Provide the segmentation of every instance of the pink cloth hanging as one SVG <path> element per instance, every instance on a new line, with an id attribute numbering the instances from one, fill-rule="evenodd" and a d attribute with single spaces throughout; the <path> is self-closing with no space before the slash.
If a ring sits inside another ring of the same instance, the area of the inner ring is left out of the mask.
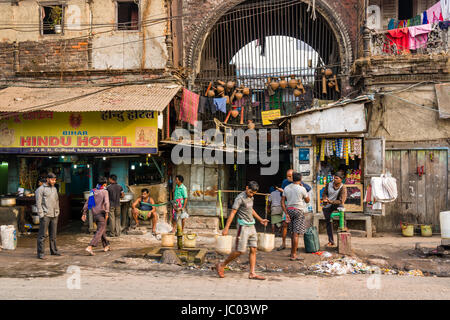
<path id="1" fill-rule="evenodd" d="M 197 122 L 198 108 L 200 96 L 184 88 L 183 87 L 183 92 L 181 101 L 180 108 L 179 120 L 190 123 L 195 127 Z"/>
<path id="2" fill-rule="evenodd" d="M 430 24 L 424 24 L 426 25 L 421 25 L 417 26 L 409 27 L 409 41 L 410 49 L 415 50 L 420 48 L 424 48 L 427 46 L 428 36 L 432 29 L 432 25 Z"/>
<path id="3" fill-rule="evenodd" d="M 443 21 L 442 10 L 440 1 L 427 10 L 427 16 L 429 25 L 430 24 L 436 23 L 440 21 Z"/>

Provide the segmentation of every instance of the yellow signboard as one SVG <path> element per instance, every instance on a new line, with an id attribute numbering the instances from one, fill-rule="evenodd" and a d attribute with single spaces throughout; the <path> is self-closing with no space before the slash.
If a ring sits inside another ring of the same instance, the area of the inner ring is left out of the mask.
<path id="1" fill-rule="evenodd" d="M 157 153 L 158 139 L 158 125 L 157 121 L 158 113 L 151 111 L 122 111 L 88 112 L 80 113 L 38 111 L 16 115 L 0 120 L 0 153 Z"/>
<path id="2" fill-rule="evenodd" d="M 263 111 L 261 112 L 262 120 L 263 125 L 268 125 L 272 124 L 271 120 L 275 119 L 281 116 L 280 109 L 276 109 L 276 110 Z"/>

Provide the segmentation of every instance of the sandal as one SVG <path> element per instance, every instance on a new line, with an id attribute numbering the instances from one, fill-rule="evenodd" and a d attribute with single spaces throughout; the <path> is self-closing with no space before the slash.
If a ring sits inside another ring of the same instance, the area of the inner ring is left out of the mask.
<path id="1" fill-rule="evenodd" d="M 301 257 L 290 257 L 290 260 L 293 261 L 302 261 L 305 259 Z"/>
<path id="2" fill-rule="evenodd" d="M 332 242 L 330 242 L 325 246 L 329 247 L 333 247 L 336 245 Z"/>
<path id="3" fill-rule="evenodd" d="M 220 278 L 224 278 L 225 277 L 224 272 L 224 267 L 219 263 L 217 263 L 215 267 L 216 267 L 216 271 L 218 275 Z"/>
<path id="4" fill-rule="evenodd" d="M 92 256 L 94 256 L 95 255 L 93 251 L 91 250 L 93 249 L 90 249 L 86 248 L 85 251 L 86 251 Z"/>
<path id="5" fill-rule="evenodd" d="M 286 249 L 286 247 L 282 245 L 282 247 L 281 245 L 278 249 L 277 247 L 277 251 L 280 251 Z"/>
<path id="6" fill-rule="evenodd" d="M 104 252 L 112 251 L 111 250 L 111 249 L 109 245 L 104 248 Z"/>
<path id="7" fill-rule="evenodd" d="M 249 279 L 256 280 L 266 280 L 266 278 L 262 276 L 256 275 L 257 274 L 253 275 L 249 275 Z"/>

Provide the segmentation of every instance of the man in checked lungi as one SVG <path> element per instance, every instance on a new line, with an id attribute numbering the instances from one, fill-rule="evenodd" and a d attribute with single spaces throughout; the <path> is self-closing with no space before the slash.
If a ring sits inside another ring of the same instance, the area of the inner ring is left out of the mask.
<path id="1" fill-rule="evenodd" d="M 238 228 L 235 247 L 233 252 L 231 252 L 224 262 L 216 264 L 216 271 L 220 278 L 224 278 L 224 270 L 225 266 L 247 251 L 247 247 L 250 247 L 249 260 L 250 268 L 249 279 L 260 280 L 265 280 L 265 277 L 255 274 L 257 243 L 257 233 L 255 227 L 255 219 L 265 226 L 268 224 L 269 220 L 260 217 L 253 208 L 253 197 L 257 192 L 259 188 L 258 182 L 250 181 L 246 187 L 246 190 L 238 195 L 235 200 L 232 209 L 222 233 L 225 237 L 228 233 L 229 228 L 234 217 L 237 212 L 237 218 Z"/>
<path id="2" fill-rule="evenodd" d="M 293 182 L 284 188 L 281 201 L 282 210 L 286 213 L 286 221 L 288 224 L 288 231 L 291 235 L 291 251 L 290 260 L 295 261 L 304 259 L 297 257 L 298 241 L 299 235 L 305 234 L 306 228 L 305 218 L 306 208 L 306 203 L 309 203 L 310 199 L 306 190 L 306 188 L 301 185 L 301 181 L 302 177 L 300 173 L 294 172 L 293 175 Z"/>

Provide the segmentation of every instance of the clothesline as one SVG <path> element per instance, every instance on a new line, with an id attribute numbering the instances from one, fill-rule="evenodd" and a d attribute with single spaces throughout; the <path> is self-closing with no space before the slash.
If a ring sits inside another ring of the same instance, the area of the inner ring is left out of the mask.
<path id="1" fill-rule="evenodd" d="M 440 21 L 446 21 L 450 20 L 450 0 L 441 0 L 428 9 L 419 14 L 412 18 L 404 20 L 392 19 L 389 22 L 388 26 L 388 30 L 417 26 L 422 25 L 438 23 Z"/>

